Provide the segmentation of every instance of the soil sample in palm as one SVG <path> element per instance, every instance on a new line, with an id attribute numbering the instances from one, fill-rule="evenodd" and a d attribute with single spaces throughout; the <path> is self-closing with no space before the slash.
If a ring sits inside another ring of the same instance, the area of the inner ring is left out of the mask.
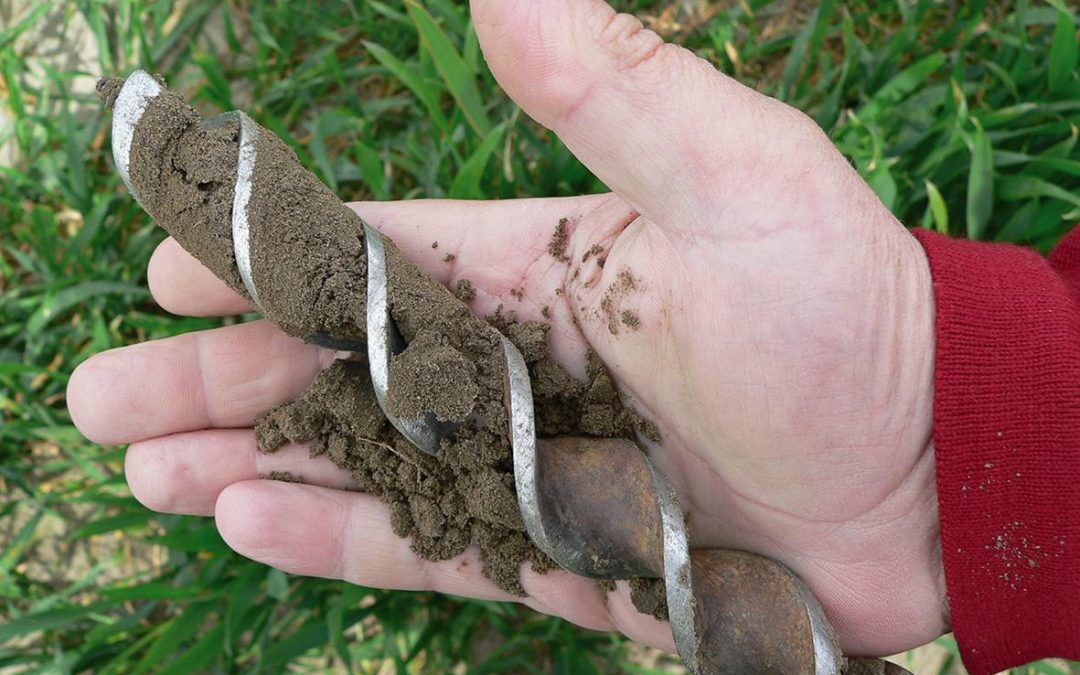
<path id="1" fill-rule="evenodd" d="M 361 351 L 323 371 L 299 398 L 275 409 L 256 422 L 258 447 L 270 452 L 288 442 L 307 443 L 314 455 L 325 454 L 352 474 L 359 487 L 389 504 L 394 532 L 411 539 L 414 552 L 428 560 L 451 559 L 473 544 L 479 547 L 485 575 L 508 592 L 523 594 L 518 572 L 525 561 L 541 572 L 554 565 L 528 538 L 517 504 L 505 404 L 500 328 L 525 354 L 533 380 L 538 432 L 544 435 L 584 434 L 630 438 L 639 419 L 623 407 L 608 373 L 594 359 L 587 382 L 577 381 L 548 356 L 546 325 L 497 317 L 492 323 L 474 316 L 456 295 L 426 275 L 385 239 L 391 316 L 409 346 L 392 360 L 387 404 L 392 414 L 410 418 L 423 411 L 462 425 L 454 437 L 443 441 L 438 458 L 420 452 L 391 426 L 377 404 L 364 355 L 366 272 L 363 226 L 361 219 L 300 164 L 294 152 L 277 137 L 239 113 L 204 120 L 178 94 L 146 79 L 135 94 L 118 79 L 99 81 L 101 96 L 110 108 L 120 97 L 140 95 L 142 114 L 117 158 L 122 173 L 141 204 L 181 245 L 289 335 Z M 242 205 L 247 249 L 236 248 L 238 203 Z M 245 166 L 241 157 L 246 151 L 258 158 Z"/>

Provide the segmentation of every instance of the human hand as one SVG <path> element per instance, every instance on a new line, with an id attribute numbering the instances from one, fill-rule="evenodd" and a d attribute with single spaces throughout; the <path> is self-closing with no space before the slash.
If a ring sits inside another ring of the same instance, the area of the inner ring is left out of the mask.
<path id="1" fill-rule="evenodd" d="M 794 569 L 817 594 L 850 654 L 888 654 L 928 641 L 947 629 L 930 440 L 933 360 L 932 289 L 923 252 L 807 117 L 743 87 L 595 0 L 474 0 L 473 13 L 484 54 L 503 87 L 531 116 L 552 129 L 613 191 L 613 195 L 493 203 L 415 202 L 354 205 L 363 218 L 389 235 L 407 256 L 444 284 L 468 277 L 479 292 L 471 307 L 484 316 L 503 303 L 524 319 L 540 319 L 548 306 L 552 353 L 573 372 L 583 373 L 587 348 L 595 348 L 635 407 L 658 426 L 664 441 L 649 449 L 680 490 L 695 546 L 743 548 L 774 557 Z M 257 415 L 298 395 L 334 354 L 293 340 L 263 321 L 115 350 L 86 362 L 71 379 L 68 404 L 81 431 L 99 443 L 131 443 L 126 466 L 133 493 L 151 509 L 215 516 L 223 537 L 238 552 L 295 573 L 341 578 L 370 586 L 426 589 L 512 600 L 480 575 L 473 553 L 441 564 L 421 561 L 391 532 L 386 508 L 373 497 L 334 489 L 350 486 L 347 474 L 297 448 L 260 456 L 250 426 Z M 638 641 L 671 648 L 667 627 L 634 611 L 623 587 L 606 601 L 592 583 L 565 573 L 522 573 L 529 605 L 596 629 L 618 628 Z M 150 287 L 161 306 L 181 314 L 232 314 L 249 310 L 242 300 L 168 239 L 150 262 Z M 553 228 L 561 218 L 569 219 L 568 265 L 547 254 Z M 274 469 L 301 473 L 313 486 L 255 480 Z M 634 293 L 607 295 L 624 270 L 635 279 Z M 606 252 L 604 268 L 580 260 L 596 243 Z M 621 323 L 624 310 L 639 319 L 636 329 Z"/>

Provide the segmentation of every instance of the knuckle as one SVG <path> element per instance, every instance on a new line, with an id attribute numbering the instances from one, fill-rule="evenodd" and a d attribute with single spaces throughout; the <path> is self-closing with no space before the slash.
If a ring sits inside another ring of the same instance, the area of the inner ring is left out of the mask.
<path id="1" fill-rule="evenodd" d="M 606 18 L 597 37 L 599 45 L 619 70 L 635 69 L 651 61 L 661 52 L 664 42 L 662 38 L 652 30 L 646 29 L 637 17 L 624 13 L 616 13 Z"/>

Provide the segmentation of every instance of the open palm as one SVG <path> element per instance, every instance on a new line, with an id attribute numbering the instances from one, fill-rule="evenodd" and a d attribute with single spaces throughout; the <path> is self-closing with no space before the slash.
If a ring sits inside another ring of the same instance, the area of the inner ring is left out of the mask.
<path id="1" fill-rule="evenodd" d="M 928 641 L 948 628 L 938 542 L 931 437 L 933 346 L 932 289 L 924 253 L 807 117 L 745 88 L 596 0 L 473 0 L 473 13 L 485 55 L 499 82 L 531 116 L 550 128 L 614 191 L 611 195 L 503 202 L 413 202 L 354 204 L 361 216 L 394 239 L 407 256 L 444 284 L 468 277 L 477 292 L 471 307 L 483 316 L 503 305 L 522 318 L 549 320 L 552 353 L 573 372 L 584 374 L 587 349 L 598 352 L 633 406 L 657 424 L 663 441 L 649 444 L 654 459 L 677 485 L 690 518 L 693 546 L 746 548 L 781 560 L 803 577 L 821 600 L 848 652 L 888 654 Z M 72 415 L 86 436 L 103 443 L 131 443 L 126 468 L 131 489 L 144 504 L 157 510 L 215 516 L 223 536 L 236 551 L 292 572 L 340 578 L 370 586 L 425 588 L 478 597 L 512 599 L 481 576 L 472 551 L 438 564 L 420 560 L 391 532 L 387 509 L 371 496 L 335 489 L 350 487 L 349 474 L 295 446 L 270 456 L 257 454 L 251 426 L 255 417 L 301 393 L 334 354 L 294 340 L 263 321 L 109 351 L 88 361 L 73 375 L 68 396 Z M 618 628 L 639 641 L 671 648 L 667 627 L 633 610 L 624 586 L 606 598 L 588 581 L 565 573 L 522 572 L 530 605 L 597 629 Z M 150 287 L 161 306 L 180 314 L 219 315 L 248 311 L 246 304 L 171 240 L 164 242 L 150 263 Z M 568 235 L 565 260 L 548 252 L 553 230 L 564 218 Z M 256 480 L 275 469 L 300 473 L 310 486 Z"/>

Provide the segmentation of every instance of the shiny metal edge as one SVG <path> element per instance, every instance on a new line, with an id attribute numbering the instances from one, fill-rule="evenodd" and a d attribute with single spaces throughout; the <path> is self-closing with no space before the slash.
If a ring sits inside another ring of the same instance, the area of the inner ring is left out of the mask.
<path id="1" fill-rule="evenodd" d="M 554 540 L 549 536 L 542 514 L 537 476 L 537 444 L 531 383 L 524 358 L 507 337 L 501 336 L 505 365 L 506 400 L 518 503 L 529 536 L 538 547 L 557 562 L 562 564 L 561 551 L 556 549 Z"/>
<path id="2" fill-rule="evenodd" d="M 791 575 L 797 589 L 804 602 L 811 628 L 814 654 L 815 675 L 838 675 L 842 673 L 845 662 L 835 632 L 827 618 L 822 606 L 808 586 L 793 572 L 785 567 L 786 572 Z"/>
<path id="3" fill-rule="evenodd" d="M 112 145 L 114 161 L 123 181 L 130 193 L 138 199 L 137 193 L 132 184 L 129 171 L 131 147 L 135 130 L 142 118 L 150 102 L 164 91 L 164 87 L 144 70 L 136 70 L 127 77 L 113 107 L 112 134 Z"/>
<path id="4" fill-rule="evenodd" d="M 387 418 L 399 432 L 420 449 L 432 455 L 437 455 L 441 439 L 435 426 L 428 420 L 402 420 L 388 413 L 385 403 L 389 385 L 389 364 L 394 353 L 391 341 L 391 331 L 396 329 L 391 324 L 388 295 L 389 278 L 384 244 L 380 234 L 367 223 L 363 223 L 366 253 L 367 271 L 366 311 L 367 351 L 371 380 L 378 404 Z"/>
<path id="5" fill-rule="evenodd" d="M 256 159 L 256 143 L 258 136 L 258 125 L 247 115 L 242 112 L 235 113 L 239 123 L 239 145 L 232 213 L 232 234 L 235 262 L 242 281 L 249 295 L 256 306 L 260 306 L 258 294 L 253 278 L 251 258 L 250 227 L 248 216 Z"/>
<path id="6" fill-rule="evenodd" d="M 506 366 L 505 375 L 506 400 L 519 508 L 529 536 L 537 546 L 563 568 L 578 575 L 596 579 L 624 579 L 634 576 L 651 574 L 651 570 L 642 570 L 622 561 L 609 561 L 599 566 L 597 556 L 587 547 L 579 548 L 556 533 L 563 532 L 556 516 L 557 505 L 546 503 L 549 499 L 540 489 L 540 483 L 545 477 L 538 475 L 538 453 L 542 450 L 536 435 L 535 419 L 530 377 L 523 356 L 510 340 L 503 335 L 501 339 Z"/>
<path id="7" fill-rule="evenodd" d="M 664 576 L 671 628 L 677 650 L 684 663 L 692 673 L 700 673 L 697 657 L 700 647 L 700 637 L 697 633 L 695 620 L 696 602 L 693 593 L 689 540 L 684 516 L 673 487 L 649 459 L 648 463 L 662 519 L 664 563 Z"/>

